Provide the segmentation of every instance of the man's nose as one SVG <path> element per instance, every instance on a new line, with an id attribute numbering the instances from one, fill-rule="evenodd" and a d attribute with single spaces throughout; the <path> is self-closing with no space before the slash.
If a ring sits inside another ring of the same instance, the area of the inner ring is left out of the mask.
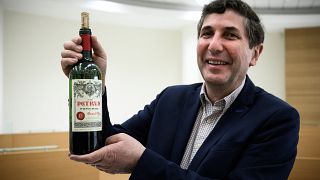
<path id="1" fill-rule="evenodd" d="M 208 49 L 210 52 L 214 54 L 219 52 L 223 51 L 223 43 L 221 38 L 216 34 L 211 38 L 208 48 Z"/>

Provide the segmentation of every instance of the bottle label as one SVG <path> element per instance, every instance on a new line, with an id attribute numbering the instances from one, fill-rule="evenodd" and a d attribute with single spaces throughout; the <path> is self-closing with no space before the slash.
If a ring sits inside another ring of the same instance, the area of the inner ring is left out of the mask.
<path id="1" fill-rule="evenodd" d="M 102 80 L 86 79 L 72 79 L 72 114 L 71 112 L 72 119 L 72 131 L 75 132 L 100 131 L 102 130 Z"/>

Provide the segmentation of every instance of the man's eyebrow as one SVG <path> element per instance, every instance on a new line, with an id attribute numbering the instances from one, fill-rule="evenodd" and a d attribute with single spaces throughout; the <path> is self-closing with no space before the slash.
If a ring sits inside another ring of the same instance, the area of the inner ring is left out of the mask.
<path id="1" fill-rule="evenodd" d="M 230 31 L 235 31 L 239 32 L 241 31 L 237 28 L 233 26 L 228 26 L 224 28 L 225 30 Z M 201 29 L 201 31 L 204 30 L 210 30 L 214 28 L 209 25 L 205 25 L 207 26 L 203 26 Z"/>
<path id="2" fill-rule="evenodd" d="M 208 26 L 203 26 L 201 29 L 201 31 L 205 30 L 209 30 L 212 29 L 211 26 L 207 25 Z"/>
<path id="3" fill-rule="evenodd" d="M 234 31 L 239 32 L 241 31 L 237 28 L 233 26 L 230 26 L 223 28 L 228 31 Z"/>

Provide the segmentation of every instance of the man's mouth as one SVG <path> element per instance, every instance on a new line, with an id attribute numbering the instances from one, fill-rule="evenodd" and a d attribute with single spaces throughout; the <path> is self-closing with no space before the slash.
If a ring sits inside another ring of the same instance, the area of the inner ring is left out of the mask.
<path id="1" fill-rule="evenodd" d="M 209 61 L 205 61 L 209 64 L 212 65 L 227 65 L 228 63 L 221 61 L 207 60 Z"/>

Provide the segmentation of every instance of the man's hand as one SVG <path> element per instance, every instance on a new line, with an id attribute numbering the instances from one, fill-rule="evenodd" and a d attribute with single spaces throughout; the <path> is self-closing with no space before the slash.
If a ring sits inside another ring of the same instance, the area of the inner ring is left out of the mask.
<path id="1" fill-rule="evenodd" d="M 82 48 L 81 44 L 82 40 L 80 36 L 74 38 L 70 41 L 65 42 L 64 45 L 64 49 L 61 53 L 61 66 L 64 73 L 68 78 L 71 69 L 82 57 Z M 99 67 L 101 71 L 102 75 L 103 85 L 104 81 L 106 72 L 106 67 L 107 57 L 105 52 L 101 45 L 97 40 L 97 36 L 91 36 L 91 40 L 93 51 L 93 58 L 95 62 Z"/>
<path id="2" fill-rule="evenodd" d="M 131 173 L 146 148 L 139 142 L 135 139 L 128 135 L 123 133 L 122 133 L 111 136 L 106 139 L 106 146 L 100 149 L 89 154 L 83 155 L 70 155 L 70 159 L 73 160 L 91 165 L 102 171 L 113 174 L 118 173 Z"/>

